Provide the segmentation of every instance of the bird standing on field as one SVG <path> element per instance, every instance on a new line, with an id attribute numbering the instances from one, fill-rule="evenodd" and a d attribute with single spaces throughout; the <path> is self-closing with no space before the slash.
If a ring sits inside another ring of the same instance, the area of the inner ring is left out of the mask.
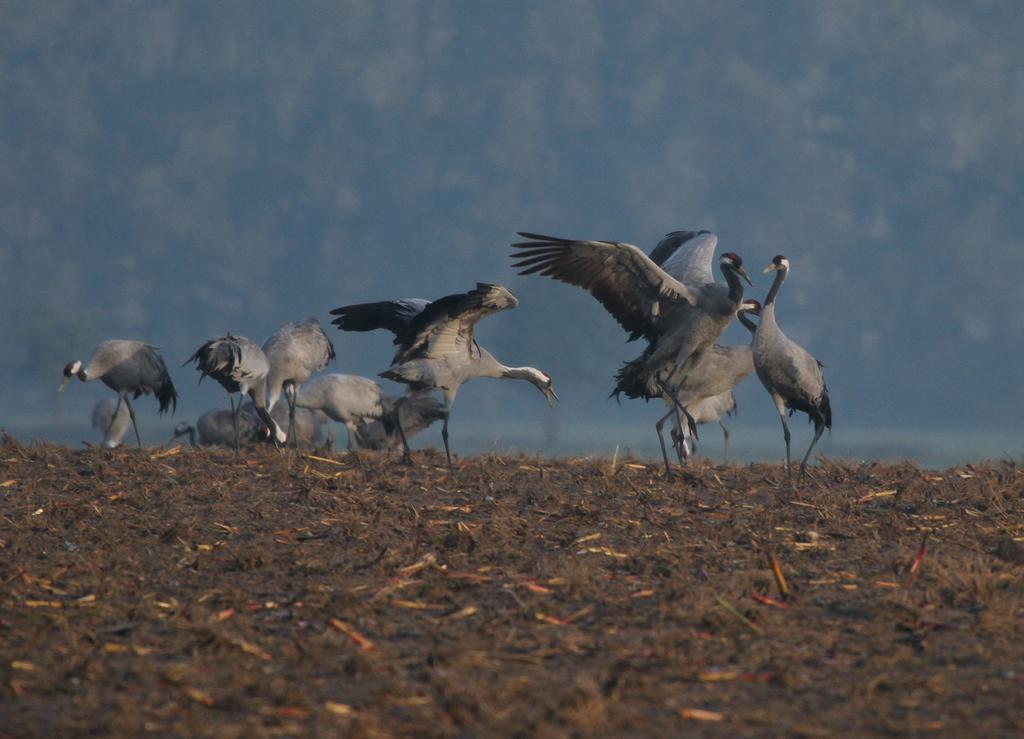
<path id="1" fill-rule="evenodd" d="M 518 301 L 505 287 L 479 282 L 475 289 L 467 293 L 449 295 L 432 302 L 420 299 L 389 301 L 345 306 L 332 311 L 335 326 L 346 331 L 366 331 L 383 328 L 395 333 L 397 349 L 391 368 L 379 375 L 405 384 L 414 390 L 440 389 L 443 393 L 445 414 L 442 433 L 449 469 L 452 469 L 448 435 L 449 414 L 461 384 L 478 377 L 527 380 L 538 388 L 552 407 L 558 401 L 549 375 L 533 367 L 507 367 L 497 360 L 474 339 L 474 329 L 477 322 L 487 315 L 518 306 Z M 397 427 L 403 442 L 405 461 L 411 461 L 411 455 L 398 412 Z"/>
<path id="2" fill-rule="evenodd" d="M 239 424 L 242 402 L 241 396 L 247 394 L 252 400 L 256 413 L 270 431 L 276 444 L 281 444 L 287 439 L 284 433 L 268 412 L 267 395 L 267 378 L 269 370 L 269 363 L 263 351 L 256 343 L 245 337 L 229 334 L 206 340 L 184 363 L 195 362 L 201 381 L 203 377 L 209 376 L 221 385 L 230 396 L 235 452 L 239 451 L 241 441 Z M 234 392 L 240 394 L 236 408 Z"/>
<path id="3" fill-rule="evenodd" d="M 115 448 L 121 444 L 130 427 L 130 416 L 126 406 L 120 405 L 118 400 L 110 398 L 104 398 L 95 405 L 91 414 L 91 421 L 92 427 L 103 435 L 101 446 L 105 448 Z"/>
<path id="4" fill-rule="evenodd" d="M 803 411 L 813 421 L 815 429 L 814 436 L 800 465 L 800 476 L 804 477 L 807 460 L 824 430 L 832 427 L 832 414 L 828 392 L 820 363 L 803 348 L 788 338 L 778 326 L 775 315 L 775 303 L 777 295 L 789 272 L 790 264 L 786 257 L 778 254 L 765 269 L 765 273 L 775 271 L 776 275 L 763 307 L 753 343 L 753 356 L 756 373 L 771 397 L 779 414 L 784 431 L 786 450 L 787 475 L 792 479 L 790 456 L 790 433 L 786 419 L 786 412 Z"/>
<path id="5" fill-rule="evenodd" d="M 401 400 L 386 397 L 380 385 L 369 378 L 349 374 L 332 373 L 310 380 L 299 387 L 296 400 L 297 407 L 322 411 L 330 419 L 345 425 L 348 433 L 348 449 L 352 449 L 360 424 L 375 421 L 384 421 L 387 427 L 393 428 L 396 422 L 393 416 L 396 412 L 396 406 Z"/>
<path id="6" fill-rule="evenodd" d="M 215 409 L 202 413 L 194 426 L 185 422 L 179 423 L 173 432 L 173 440 L 188 435 L 191 446 L 225 446 L 234 445 L 236 420 L 239 431 L 238 441 L 243 445 L 268 441 L 271 431 L 256 413 L 254 405 L 251 401 L 240 402 L 240 409 L 236 417 L 235 410 Z M 300 446 L 314 447 L 321 439 L 320 431 L 326 426 L 327 418 L 323 413 L 298 408 L 295 417 L 295 430 Z M 287 422 L 287 408 L 279 405 L 271 415 L 279 427 Z M 331 438 L 328 431 L 328 445 Z"/>
<path id="7" fill-rule="evenodd" d="M 84 382 L 99 379 L 119 395 L 118 405 L 112 416 L 112 424 L 122 404 L 127 407 L 139 448 L 142 444 L 136 422 L 134 410 L 128 397 L 130 392 L 135 400 L 142 395 L 154 394 L 159 402 L 159 411 L 161 415 L 169 409 L 176 410 L 177 393 L 167 371 L 164 361 L 154 346 L 144 342 L 128 340 L 107 340 L 98 345 L 85 367 L 79 359 L 69 363 L 63 368 L 64 379 L 57 392 L 63 391 L 72 376 Z"/>
<path id="8" fill-rule="evenodd" d="M 289 427 L 294 421 L 297 388 L 314 373 L 324 368 L 335 356 L 334 347 L 316 318 L 308 318 L 299 323 L 285 323 L 264 342 L 262 349 L 266 356 L 269 366 L 267 378 L 268 406 L 272 411 L 283 389 L 289 408 Z"/>
<path id="9" fill-rule="evenodd" d="M 695 423 L 671 388 L 683 381 L 690 367 L 689 360 L 711 344 L 724 332 L 744 297 L 740 277 L 750 282 L 738 254 L 723 253 L 718 263 L 728 286 L 716 284 L 711 268 L 717 237 L 708 231 L 671 233 L 652 253 L 653 258 L 629 243 L 603 241 L 578 241 L 522 232 L 518 233 L 529 241 L 511 244 L 518 251 L 512 255 L 522 276 L 536 273 L 587 289 L 634 339 L 644 337 L 649 344 L 641 356 L 625 364 L 617 374 L 613 394 L 646 399 L 669 396 L 695 432 Z M 672 473 L 660 433 L 666 475 Z"/>
<path id="10" fill-rule="evenodd" d="M 413 392 L 406 396 L 385 396 L 382 401 L 386 410 L 385 416 L 377 420 L 363 420 L 357 423 L 354 435 L 356 445 L 360 448 L 374 450 L 393 451 L 402 449 L 402 435 L 408 440 L 437 421 L 443 421 L 446 416 L 443 403 L 432 394 L 421 392 Z M 399 424 L 403 435 L 398 434 Z"/>
<path id="11" fill-rule="evenodd" d="M 682 402 L 698 424 L 718 421 L 723 431 L 726 458 L 728 454 L 729 431 L 720 418 L 735 411 L 736 401 L 731 390 L 754 371 L 752 344 L 737 346 L 722 346 L 715 343 L 695 358 L 692 366 L 678 387 L 673 388 Z M 738 319 L 750 332 L 752 337 L 757 327 L 746 314 L 760 315 L 761 307 L 757 300 L 747 298 L 743 300 L 736 315 Z M 684 424 L 673 430 L 673 442 L 680 457 L 685 460 L 689 455 L 689 447 L 693 445 L 688 426 Z M 666 396 L 665 401 L 670 410 L 658 423 L 659 428 L 671 416 L 675 415 L 673 401 Z"/>

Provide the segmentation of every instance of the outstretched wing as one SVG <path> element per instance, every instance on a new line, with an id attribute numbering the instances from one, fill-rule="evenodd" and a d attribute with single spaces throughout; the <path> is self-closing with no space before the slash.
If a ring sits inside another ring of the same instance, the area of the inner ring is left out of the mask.
<path id="1" fill-rule="evenodd" d="M 519 274 L 526 275 L 537 273 L 587 289 L 634 339 L 641 335 L 653 341 L 659 332 L 659 320 L 667 306 L 678 301 L 696 304 L 695 295 L 682 283 L 668 274 L 638 248 L 626 243 L 602 241 L 579 241 L 521 232 L 521 236 L 531 241 L 511 244 L 517 251 L 510 256 L 518 260 L 513 266 L 522 269 Z"/>
<path id="2" fill-rule="evenodd" d="M 716 281 L 712 270 L 714 254 L 718 240 L 716 234 L 702 229 L 701 231 L 677 231 L 669 233 L 655 248 L 651 253 L 651 259 L 667 273 L 691 289 Z"/>
<path id="3" fill-rule="evenodd" d="M 431 301 L 415 298 L 349 305 L 332 310 L 331 314 L 337 316 L 331 323 L 341 330 L 363 332 L 383 328 L 397 335 L 403 331 L 407 325 L 430 305 Z"/>
<path id="4" fill-rule="evenodd" d="M 504 286 L 478 283 L 475 289 L 466 293 L 448 295 L 429 304 L 402 328 L 396 337 L 395 343 L 401 347 L 395 357 L 396 364 L 415 358 L 436 358 L 456 353 L 473 351 L 473 333 L 476 323 L 487 315 L 518 306 L 518 301 Z"/>

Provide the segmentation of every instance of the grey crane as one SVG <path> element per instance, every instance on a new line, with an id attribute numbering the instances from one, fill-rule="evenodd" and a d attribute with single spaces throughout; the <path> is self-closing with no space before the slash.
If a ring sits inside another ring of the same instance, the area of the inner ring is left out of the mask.
<path id="1" fill-rule="evenodd" d="M 724 457 L 728 457 L 730 431 L 722 420 L 726 416 L 732 415 L 736 410 L 737 406 L 735 396 L 731 390 L 720 394 L 693 402 L 687 407 L 697 425 L 717 422 L 722 430 L 724 443 Z M 688 459 L 690 455 L 696 451 L 696 444 L 692 434 L 688 433 L 688 425 L 672 428 L 672 439 L 681 462 Z"/>
<path id="2" fill-rule="evenodd" d="M 236 448 L 240 445 L 247 445 L 258 441 L 261 420 L 253 413 L 244 411 L 236 412 L 235 408 L 230 409 L 215 409 L 209 410 L 200 415 L 194 426 L 185 421 L 178 423 L 173 432 L 172 441 L 187 435 L 192 446 L 231 446 Z"/>
<path id="3" fill-rule="evenodd" d="M 163 359 L 154 346 L 141 341 L 127 340 L 108 340 L 99 344 L 94 351 L 86 367 L 79 359 L 68 363 L 63 370 L 64 379 L 58 390 L 62 392 L 73 375 L 83 382 L 99 379 L 118 394 L 118 407 L 111 418 L 115 418 L 122 404 L 127 407 L 139 448 L 142 444 L 136 422 L 135 412 L 127 395 L 132 394 L 135 400 L 142 395 L 154 394 L 158 401 L 161 415 L 169 409 L 175 409 L 178 396 Z"/>
<path id="4" fill-rule="evenodd" d="M 379 384 L 368 378 L 350 374 L 331 373 L 307 381 L 298 388 L 295 404 L 299 408 L 315 409 L 323 412 L 330 419 L 345 425 L 349 437 L 348 448 L 352 449 L 353 435 L 360 421 L 380 419 L 386 412 L 383 402 L 384 394 Z"/>
<path id="5" fill-rule="evenodd" d="M 348 448 L 352 450 L 354 441 L 367 437 L 366 425 L 379 420 L 386 436 L 397 437 L 397 414 L 400 408 L 405 408 L 403 430 L 409 437 L 443 415 L 443 407 L 440 402 L 424 393 L 415 393 L 407 398 L 386 397 L 381 386 L 371 379 L 355 375 L 332 373 L 309 380 L 298 389 L 296 404 L 298 408 L 314 409 L 325 414 L 330 419 L 345 425 L 348 433 Z M 365 430 L 360 434 L 361 426 Z"/>
<path id="6" fill-rule="evenodd" d="M 130 427 L 130 415 L 126 406 L 121 405 L 117 399 L 105 398 L 96 403 L 91 413 L 91 427 L 103 435 L 101 446 L 105 448 L 115 448 L 121 444 Z"/>
<path id="7" fill-rule="evenodd" d="M 684 380 L 692 357 L 713 343 L 726 329 L 743 297 L 741 277 L 750 282 L 739 256 L 729 251 L 721 256 L 719 265 L 728 286 L 715 283 L 711 268 L 717 237 L 709 232 L 674 232 L 653 250 L 654 259 L 629 243 L 605 241 L 577 241 L 519 231 L 526 242 L 513 243 L 515 264 L 522 276 L 536 273 L 587 289 L 630 335 L 630 340 L 644 337 L 649 343 L 640 357 L 625 364 L 617 374 L 613 396 L 650 399 L 669 395 L 696 434 L 694 422 L 671 388 Z M 672 474 L 659 431 L 667 476 Z"/>
<path id="8" fill-rule="evenodd" d="M 361 448 L 367 449 L 393 451 L 402 448 L 402 437 L 399 433 L 399 423 L 403 433 L 407 439 L 427 428 L 436 421 L 443 421 L 446 415 L 443 403 L 431 394 L 423 392 L 414 392 L 404 397 L 398 396 L 385 396 L 383 402 L 388 411 L 380 420 L 364 420 L 357 423 L 354 435 L 356 444 Z M 396 423 L 394 416 L 395 413 L 400 414 Z"/>
<path id="9" fill-rule="evenodd" d="M 240 446 L 239 416 L 242 404 L 242 395 L 249 395 L 255 408 L 255 412 L 271 432 L 276 444 L 283 443 L 287 438 L 268 411 L 267 394 L 267 378 L 269 370 L 269 363 L 263 351 L 256 343 L 245 337 L 228 333 L 223 336 L 213 337 L 202 344 L 183 364 L 194 362 L 200 374 L 200 383 L 205 376 L 211 377 L 227 391 L 231 403 L 236 453 Z M 234 393 L 240 394 L 236 408 Z"/>
<path id="10" fill-rule="evenodd" d="M 286 323 L 274 332 L 264 343 L 262 347 L 268 362 L 267 388 L 269 407 L 273 410 L 283 389 L 289 408 L 289 426 L 294 422 L 296 393 L 298 387 L 314 373 L 324 368 L 335 356 L 334 347 L 317 319 L 310 317 L 299 323 Z"/>
<path id="11" fill-rule="evenodd" d="M 800 465 L 800 477 L 805 475 L 807 460 L 825 428 L 832 428 L 832 414 L 829 396 L 822 369 L 823 365 L 799 345 L 787 337 L 778 326 L 775 314 L 775 302 L 779 291 L 789 272 L 790 262 L 784 255 L 776 255 L 764 270 L 765 274 L 775 271 L 776 275 L 765 301 L 753 343 L 753 357 L 756 373 L 774 402 L 782 423 L 786 447 L 787 476 L 792 479 L 790 455 L 790 433 L 786 419 L 786 410 L 791 416 L 794 411 L 804 412 L 814 424 L 814 436 Z"/>
<path id="12" fill-rule="evenodd" d="M 445 414 L 442 433 L 449 469 L 452 469 L 448 432 L 450 411 L 461 385 L 474 378 L 522 379 L 531 382 L 545 397 L 551 407 L 558 401 L 549 375 L 533 367 L 508 367 L 498 361 L 474 339 L 474 329 L 477 322 L 487 315 L 518 306 L 518 301 L 504 286 L 478 283 L 475 289 L 469 292 L 449 295 L 432 302 L 419 299 L 378 302 L 345 306 L 332 311 L 334 325 L 344 331 L 366 331 L 383 328 L 393 332 L 398 348 L 390 368 L 379 376 L 406 384 L 414 390 L 440 389 L 443 393 Z M 405 461 L 411 461 L 411 455 L 399 414 L 397 427 L 403 443 Z"/>
<path id="13" fill-rule="evenodd" d="M 739 346 L 723 346 L 715 344 L 694 358 L 692 366 L 674 390 L 697 424 L 718 422 L 723 431 L 726 457 L 728 453 L 729 429 L 720 421 L 723 416 L 733 414 L 737 405 L 731 390 L 753 372 L 754 368 L 751 344 Z M 746 297 L 741 304 L 736 314 L 738 319 L 753 336 L 758 326 L 748 318 L 747 314 L 759 315 L 761 310 L 760 302 Z M 679 425 L 672 433 L 674 444 L 680 457 L 684 459 L 689 456 L 688 447 L 693 445 L 687 425 Z M 670 417 L 676 415 L 674 401 L 669 397 L 663 397 L 670 411 L 658 421 L 659 435 L 661 426 Z"/>
<path id="14" fill-rule="evenodd" d="M 236 421 L 239 432 L 238 441 L 244 445 L 264 441 L 270 437 L 269 429 L 256 412 L 254 404 L 250 401 L 244 401 L 238 410 L 216 409 L 205 412 L 198 419 L 195 426 L 184 422 L 177 424 L 172 439 L 188 435 L 191 446 L 227 446 L 235 444 L 235 433 Z M 326 427 L 327 417 L 322 413 L 305 409 L 298 409 L 295 418 L 295 435 L 301 446 L 314 446 L 322 439 L 321 430 Z M 280 428 L 287 420 L 287 409 L 279 404 L 270 414 Z"/>

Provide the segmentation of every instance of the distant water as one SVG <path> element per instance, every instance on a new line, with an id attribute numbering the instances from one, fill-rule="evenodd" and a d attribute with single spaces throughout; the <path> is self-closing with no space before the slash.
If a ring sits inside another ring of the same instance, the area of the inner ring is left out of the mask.
<path id="1" fill-rule="evenodd" d="M 545 456 L 613 456 L 617 446 L 620 457 L 630 455 L 654 461 L 661 458 L 653 423 L 625 423 L 580 424 L 556 430 L 523 423 L 496 424 L 458 417 L 457 410 L 450 425 L 452 453 L 464 455 L 491 452 L 538 454 Z M 823 436 L 815 452 L 829 457 L 862 461 L 908 459 L 926 467 L 940 468 L 987 459 L 1024 460 L 1024 434 L 1017 432 L 971 431 L 939 429 L 841 427 Z M 9 417 L 0 419 L 0 428 L 24 443 L 36 440 L 82 448 L 84 442 L 98 445 L 101 435 L 78 417 L 61 421 Z M 785 443 L 779 425 L 755 425 L 730 419 L 729 461 L 742 462 L 782 460 Z M 146 413 L 138 412 L 140 430 L 147 445 L 166 444 L 177 421 L 195 417 L 179 413 L 175 418 L 155 417 L 147 406 Z M 699 454 L 715 460 L 723 459 L 723 434 L 717 424 L 700 426 Z M 794 459 L 799 460 L 811 439 L 812 427 L 796 415 L 791 423 Z M 439 423 L 414 438 L 413 448 L 442 447 Z M 345 429 L 335 423 L 336 446 L 344 448 Z M 130 431 L 127 440 L 135 441 Z"/>

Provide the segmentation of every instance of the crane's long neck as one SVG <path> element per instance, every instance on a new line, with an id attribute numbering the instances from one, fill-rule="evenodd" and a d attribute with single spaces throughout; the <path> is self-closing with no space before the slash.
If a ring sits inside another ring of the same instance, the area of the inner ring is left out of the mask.
<path id="1" fill-rule="evenodd" d="M 722 271 L 729 288 L 728 297 L 730 301 L 734 306 L 738 306 L 743 301 L 743 285 L 739 277 L 733 269 L 723 266 Z"/>
<path id="2" fill-rule="evenodd" d="M 741 324 L 753 335 L 757 331 L 757 326 L 747 315 L 747 311 L 742 311 L 737 314 L 737 317 Z"/>
<path id="3" fill-rule="evenodd" d="M 773 306 L 778 293 L 783 283 L 786 279 L 788 275 L 788 267 L 782 267 L 777 269 L 775 278 L 764 303 L 764 307 L 766 310 L 769 306 Z"/>
<path id="4" fill-rule="evenodd" d="M 500 377 L 505 378 L 526 380 L 536 384 L 542 373 L 538 370 L 532 367 L 508 367 L 502 366 L 503 371 Z"/>
<path id="5" fill-rule="evenodd" d="M 196 429 L 191 425 L 185 424 L 183 428 L 180 427 L 174 431 L 173 436 L 175 440 L 182 436 L 187 435 L 189 439 L 190 446 L 194 447 L 197 446 L 196 441 Z"/>
<path id="6" fill-rule="evenodd" d="M 260 419 L 269 429 L 273 438 L 279 443 L 283 444 L 287 438 L 286 434 L 278 425 L 269 413 L 267 409 L 266 379 L 249 389 L 248 393 L 252 400 L 257 415 Z"/>

